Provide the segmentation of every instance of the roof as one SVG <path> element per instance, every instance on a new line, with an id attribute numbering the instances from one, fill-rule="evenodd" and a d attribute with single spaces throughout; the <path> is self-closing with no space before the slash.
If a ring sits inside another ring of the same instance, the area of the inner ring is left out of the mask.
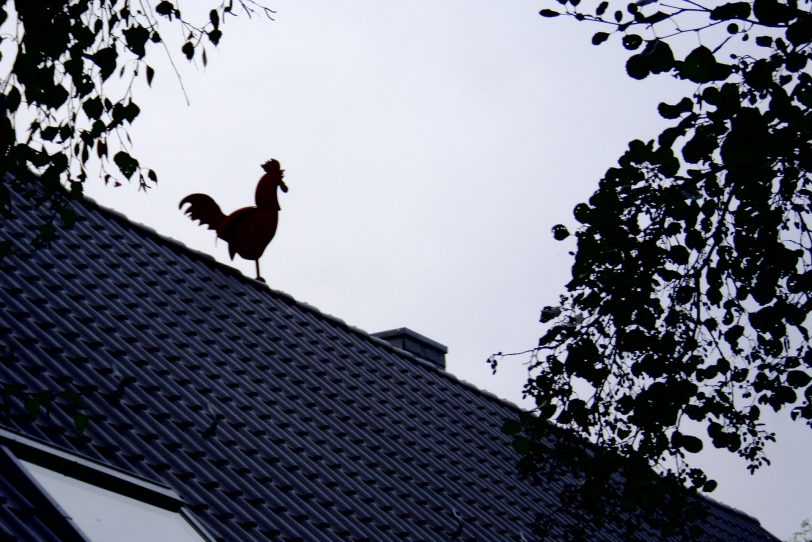
<path id="1" fill-rule="evenodd" d="M 516 408 L 409 354 L 317 310 L 91 202 L 76 204 L 79 217 L 74 228 L 61 232 L 50 248 L 0 260 L 0 345 L 11 345 L 15 354 L 0 367 L 0 383 L 20 383 L 30 391 L 75 389 L 81 393 L 90 422 L 82 435 L 75 430 L 69 405 L 31 419 L 17 404 L 0 423 L 7 430 L 170 488 L 184 501 L 205 530 L 218 540 L 422 540 L 451 539 L 496 541 L 530 539 L 529 520 L 555 503 L 558 486 L 537 487 L 516 477 L 516 455 L 500 429 L 502 422 L 516 416 Z M 18 482 L 0 473 L 0 539 L 60 540 L 62 525 L 39 508 L 35 492 L 21 490 Z M 775 540 L 751 517 L 708 501 L 712 513 L 703 540 Z M 0 239 L 9 239 L 23 252 L 29 248 L 32 209 L 15 195 L 18 217 L 0 222 Z M 607 531 L 604 540 L 621 540 Z"/>

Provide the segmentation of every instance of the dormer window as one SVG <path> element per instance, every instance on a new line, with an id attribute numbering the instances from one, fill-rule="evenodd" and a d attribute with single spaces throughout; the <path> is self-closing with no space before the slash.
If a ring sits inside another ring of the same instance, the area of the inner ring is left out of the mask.
<path id="1" fill-rule="evenodd" d="M 131 542 L 171 540 L 175 542 L 205 542 L 212 539 L 195 520 L 178 495 L 169 488 L 0 429 L 0 448 L 15 467 L 19 469 L 31 485 L 30 490 L 41 492 L 50 506 L 65 519 L 57 530 L 71 529 L 78 531 L 65 538 L 76 539 L 75 535 L 90 542 Z"/>

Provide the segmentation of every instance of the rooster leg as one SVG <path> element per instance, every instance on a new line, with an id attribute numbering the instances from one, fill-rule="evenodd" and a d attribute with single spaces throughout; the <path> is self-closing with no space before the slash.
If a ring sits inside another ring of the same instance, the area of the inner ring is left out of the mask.
<path id="1" fill-rule="evenodd" d="M 255 259 L 256 271 L 256 276 L 257 274 L 256 280 L 263 282 L 265 282 L 265 280 L 262 276 L 261 278 L 259 267 L 259 263 L 258 258 L 256 261 Z"/>

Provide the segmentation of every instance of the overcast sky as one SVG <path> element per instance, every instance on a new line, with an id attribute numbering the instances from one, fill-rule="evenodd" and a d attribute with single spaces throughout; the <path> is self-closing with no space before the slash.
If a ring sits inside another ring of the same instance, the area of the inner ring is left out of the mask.
<path id="1" fill-rule="evenodd" d="M 623 51 L 617 42 L 595 47 L 589 43 L 594 27 L 538 17 L 542 2 L 463 0 L 388 2 L 377 0 L 273 0 L 277 20 L 227 19 L 220 48 L 208 48 L 208 67 L 180 69 L 192 105 L 187 106 L 179 84 L 166 61 L 151 61 L 157 72 L 152 90 L 139 89 L 135 97 L 143 111 L 131 132 L 138 158 L 159 173 L 159 185 L 144 195 L 133 184 L 114 188 L 88 181 L 87 191 L 95 200 L 254 277 L 253 262 L 229 261 L 225 242 L 214 243 L 214 233 L 194 224 L 176 208 L 180 199 L 193 191 L 211 194 L 226 213 L 253 203 L 253 193 L 265 159 L 280 159 L 290 191 L 280 195 L 282 209 L 278 234 L 260 262 L 268 285 L 370 332 L 405 326 L 448 346 L 447 369 L 461 379 L 519 404 L 526 371 L 519 358 L 506 362 L 493 377 L 485 361 L 492 352 L 532 348 L 540 335 L 539 308 L 555 303 L 567 279 L 572 244 L 553 242 L 549 229 L 560 221 L 572 225 L 571 208 L 590 195 L 606 168 L 613 165 L 630 139 L 654 137 L 663 125 L 656 113 L 656 103 L 690 90 L 666 78 L 638 83 L 625 76 Z M 703 453 L 702 462 L 721 482 L 713 497 L 756 517 L 781 539 L 788 537 L 812 511 L 812 470 L 806 457 L 812 448 L 812 432 L 782 421 L 778 444 L 770 452 L 775 464 L 752 478 L 730 454 Z"/>

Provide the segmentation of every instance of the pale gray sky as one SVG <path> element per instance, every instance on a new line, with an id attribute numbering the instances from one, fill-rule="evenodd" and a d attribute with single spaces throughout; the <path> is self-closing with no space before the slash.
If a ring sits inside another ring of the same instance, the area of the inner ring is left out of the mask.
<path id="1" fill-rule="evenodd" d="M 191 102 L 189 107 L 167 62 L 157 63 L 153 90 L 140 89 L 135 96 L 143 111 L 132 132 L 137 156 L 159 173 L 160 185 L 144 195 L 133 184 L 111 189 L 91 180 L 86 191 L 96 200 L 196 250 L 206 252 L 253 277 L 253 262 L 229 261 L 225 244 L 178 212 L 178 200 L 192 192 L 210 193 L 226 212 L 251 204 L 262 161 L 280 159 L 290 191 L 281 195 L 280 227 L 260 264 L 269 285 L 370 332 L 405 326 L 449 346 L 448 370 L 460 378 L 519 404 L 526 371 L 519 359 L 503 364 L 495 377 L 484 362 L 491 353 L 531 348 L 540 336 L 539 308 L 555 303 L 567 279 L 572 244 L 553 242 L 549 228 L 560 222 L 572 224 L 571 208 L 590 195 L 606 168 L 614 164 L 630 139 L 654 137 L 663 125 L 656 113 L 656 103 L 688 91 L 667 78 L 637 83 L 624 75 L 624 52 L 618 44 L 590 45 L 593 27 L 538 17 L 542 2 L 481 0 L 382 2 L 378 0 L 273 0 L 277 20 L 227 19 L 220 48 L 209 48 L 207 69 L 181 69 Z M 806 457 L 812 448 L 812 432 L 782 421 L 780 441 L 770 452 L 775 464 L 752 478 L 730 454 L 703 453 L 702 461 L 721 483 L 714 497 L 757 518 L 782 539 L 796 530 L 803 518 L 812 516 L 812 470 Z"/>

